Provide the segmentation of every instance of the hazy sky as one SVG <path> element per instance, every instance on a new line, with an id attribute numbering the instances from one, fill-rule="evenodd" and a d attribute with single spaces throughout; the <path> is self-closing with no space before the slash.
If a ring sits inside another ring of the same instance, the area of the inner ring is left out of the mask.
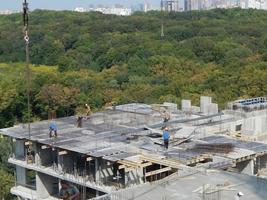
<path id="1" fill-rule="evenodd" d="M 30 4 L 31 11 L 32 10 L 37 8 L 44 9 L 53 9 L 58 10 L 69 9 L 73 10 L 76 7 L 85 7 L 91 4 L 95 4 L 96 5 L 100 4 L 107 5 L 112 5 L 117 3 L 122 4 L 128 6 L 132 4 L 143 2 L 145 1 L 143 0 L 27 0 Z M 24 0 L 0 0 L 0 10 L 8 9 L 15 10 L 19 10 L 21 7 L 21 5 Z M 147 0 L 151 2 L 153 6 L 159 7 L 160 4 L 160 0 Z"/>

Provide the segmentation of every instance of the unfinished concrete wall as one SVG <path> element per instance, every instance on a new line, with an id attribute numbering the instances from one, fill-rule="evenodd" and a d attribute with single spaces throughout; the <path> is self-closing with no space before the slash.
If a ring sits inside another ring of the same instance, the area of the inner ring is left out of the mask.
<path id="1" fill-rule="evenodd" d="M 261 110 L 259 111 L 255 111 L 247 113 L 243 113 L 243 123 L 242 134 L 251 135 L 259 135 L 266 134 L 267 132 L 267 110 Z M 236 112 L 237 114 L 239 113 L 237 112 Z"/>
<path id="2" fill-rule="evenodd" d="M 218 104 L 212 103 L 210 105 L 209 103 L 208 110 L 208 114 L 217 114 L 219 111 Z"/>
<path id="3" fill-rule="evenodd" d="M 182 111 L 186 112 L 190 112 L 191 110 L 191 100 L 182 100 L 181 103 L 181 107 Z"/>
<path id="4" fill-rule="evenodd" d="M 48 198 L 52 195 L 53 195 L 57 194 L 59 189 L 58 188 L 58 179 L 54 178 L 55 177 L 50 176 L 37 172 L 36 177 L 37 195 L 38 199 L 43 199 Z"/>
<path id="5" fill-rule="evenodd" d="M 128 186 L 132 185 L 136 185 L 140 184 L 144 182 L 144 173 L 143 168 L 139 168 L 129 172 L 125 172 L 125 185 Z"/>
<path id="6" fill-rule="evenodd" d="M 39 153 L 40 158 L 41 162 L 41 165 L 45 166 L 49 166 L 52 165 L 52 148 L 49 148 L 45 149 L 41 149 Z"/>
<path id="7" fill-rule="evenodd" d="M 74 173 L 74 165 L 75 157 L 73 153 L 71 152 L 67 152 L 69 153 L 64 155 L 58 156 L 59 160 L 59 164 L 60 168 L 62 168 L 63 171 L 67 173 Z"/>
<path id="8" fill-rule="evenodd" d="M 104 181 L 102 182 L 109 182 L 113 180 L 113 174 L 112 165 L 111 163 L 106 161 L 102 159 L 101 160 L 99 163 L 100 165 L 99 171 L 100 175 L 100 179 Z"/>
<path id="9" fill-rule="evenodd" d="M 249 161 L 244 161 L 236 164 L 236 169 L 237 167 L 238 172 L 243 173 L 249 175 L 253 175 L 255 174 L 254 167 L 254 160 L 247 160 Z"/>
<path id="10" fill-rule="evenodd" d="M 212 98 L 207 96 L 201 96 L 200 99 L 200 111 L 205 114 L 208 114 L 209 110 L 209 107 L 212 102 Z"/>
<path id="11" fill-rule="evenodd" d="M 259 172 L 261 170 L 267 168 L 267 155 L 265 155 L 263 156 L 257 157 L 256 159 L 254 168 L 255 174 Z"/>

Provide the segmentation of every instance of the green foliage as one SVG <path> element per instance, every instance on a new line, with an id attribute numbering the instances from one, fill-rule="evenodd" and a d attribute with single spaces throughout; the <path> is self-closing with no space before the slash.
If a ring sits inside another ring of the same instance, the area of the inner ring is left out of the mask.
<path id="1" fill-rule="evenodd" d="M 253 97 L 267 94 L 267 12 L 259 10 L 221 9 L 206 11 L 196 11 L 180 13 L 164 13 L 153 11 L 146 13 L 137 12 L 133 16 L 127 17 L 100 14 L 95 12 L 86 13 L 46 11 L 36 10 L 30 14 L 30 42 L 31 76 L 31 90 L 30 95 L 33 120 L 47 119 L 49 112 L 56 112 L 58 118 L 74 114 L 87 103 L 95 110 L 100 109 L 106 105 L 134 102 L 159 103 L 170 101 L 178 104 L 182 98 L 192 99 L 194 103 L 199 103 L 199 95 L 211 95 L 223 109 L 225 102 L 239 98 Z M 24 60 L 24 43 L 22 39 L 22 22 L 20 13 L 8 16 L 0 16 L 0 62 L 9 64 L 0 64 L 0 128 L 7 127 L 25 121 L 27 110 L 25 71 Z M 10 152 L 10 142 L 5 139 L 0 139 L 0 198 L 6 198 L 13 179 L 11 173 L 12 169 L 7 163 L 7 159 Z M 164 20 L 165 37 L 161 38 L 161 20 Z"/>
<path id="2" fill-rule="evenodd" d="M 8 165 L 7 161 L 11 154 L 12 150 L 12 144 L 11 139 L 7 138 L 0 138 L 0 199 L 5 199 L 10 200 L 14 198 L 10 195 L 10 189 L 13 185 L 14 187 L 14 180 L 15 180 L 13 176 L 13 168 L 9 163 Z"/>
<path id="3" fill-rule="evenodd" d="M 12 199 L 12 195 L 11 197 L 9 190 L 10 192 L 10 188 L 14 185 L 14 179 L 11 175 L 0 169 L 0 198 L 3 199 L 11 200 Z"/>
<path id="4" fill-rule="evenodd" d="M 76 108 L 82 108 L 84 103 L 90 103 L 93 109 L 99 109 L 106 104 L 117 103 L 135 102 L 156 103 L 166 101 L 178 102 L 183 98 L 189 98 L 196 102 L 200 95 L 205 94 L 213 96 L 223 108 L 225 102 L 234 99 L 243 97 L 265 95 L 267 91 L 266 87 L 267 79 L 266 69 L 267 63 L 267 18 L 266 11 L 231 9 L 216 9 L 208 11 L 196 11 L 181 13 L 163 13 L 153 11 L 145 14 L 140 12 L 128 17 L 105 15 L 93 12 L 85 13 L 45 11 L 37 10 L 31 13 L 30 44 L 32 68 L 32 85 L 31 96 L 33 119 L 46 119 L 50 111 L 56 111 L 58 117 L 75 114 Z M 23 42 L 21 38 L 21 30 L 22 24 L 20 15 L 16 14 L 8 16 L 0 16 L 0 61 L 12 64 L 0 64 L 0 127 L 6 127 L 25 120 L 26 106 L 26 91 L 23 64 L 14 62 L 24 61 Z M 162 16 L 164 18 L 165 38 L 160 38 Z M 40 66 L 41 65 L 53 65 L 58 67 Z"/>

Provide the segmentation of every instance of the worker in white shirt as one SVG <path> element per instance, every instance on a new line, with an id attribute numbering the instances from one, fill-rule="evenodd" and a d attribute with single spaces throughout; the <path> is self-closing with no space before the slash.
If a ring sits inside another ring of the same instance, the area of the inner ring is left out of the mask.
<path id="1" fill-rule="evenodd" d="M 241 198 L 244 194 L 241 192 L 239 192 L 235 195 L 234 200 L 240 200 Z"/>

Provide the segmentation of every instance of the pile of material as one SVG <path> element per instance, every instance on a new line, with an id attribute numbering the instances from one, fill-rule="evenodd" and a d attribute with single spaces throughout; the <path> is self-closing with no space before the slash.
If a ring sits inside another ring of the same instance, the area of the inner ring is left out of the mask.
<path id="1" fill-rule="evenodd" d="M 206 143 L 208 144 L 197 144 L 192 148 L 196 151 L 206 152 L 217 153 L 223 153 L 227 154 L 233 151 L 234 149 L 234 145 L 231 143 L 214 143 L 210 144 Z"/>

